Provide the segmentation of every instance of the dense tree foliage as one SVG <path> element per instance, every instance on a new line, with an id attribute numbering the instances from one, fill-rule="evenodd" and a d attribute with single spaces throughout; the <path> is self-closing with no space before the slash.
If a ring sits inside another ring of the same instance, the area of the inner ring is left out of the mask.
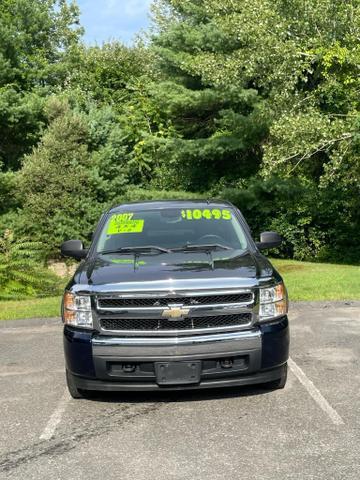
<path id="1" fill-rule="evenodd" d="M 172 186 L 183 186 L 188 189 L 206 190 L 217 184 L 220 178 L 223 182 L 231 182 L 238 178 L 245 179 L 258 172 L 261 161 L 261 143 L 266 136 L 268 127 L 266 119 L 263 115 L 263 100 L 250 82 L 231 82 L 215 83 L 200 67 L 199 60 L 205 53 L 215 57 L 230 56 L 240 47 L 236 36 L 229 35 L 217 26 L 214 17 L 215 12 L 208 9 L 207 2 L 159 2 L 156 11 L 156 16 L 159 32 L 153 39 L 153 48 L 159 61 L 159 67 L 163 74 L 163 81 L 158 83 L 154 95 L 157 104 L 170 120 L 175 133 L 162 146 L 160 157 L 165 168 L 166 177 L 172 179 Z M 166 179 L 163 174 L 162 183 L 165 188 Z"/>
<path id="2" fill-rule="evenodd" d="M 61 241 L 71 237 L 88 239 L 101 212 L 115 202 L 148 198 L 197 196 L 229 198 L 242 209 L 256 235 L 264 229 L 277 229 L 286 240 L 278 255 L 304 259 L 360 262 L 358 234 L 360 224 L 360 124 L 359 101 L 360 75 L 360 1 L 306 0 L 154 0 L 153 27 L 144 41 L 127 47 L 118 42 L 89 47 L 82 44 L 77 5 L 63 0 L 1 0 L 0 18 L 0 234 L 10 227 L 13 243 L 18 238 L 40 241 L 47 254 L 56 255 Z"/>
<path id="3" fill-rule="evenodd" d="M 224 156 L 231 161 L 228 176 L 226 161 L 222 162 L 210 186 L 213 163 L 217 157 L 214 151 L 206 161 L 206 178 L 200 187 L 211 188 L 213 193 L 246 199 L 255 195 L 259 215 L 249 212 L 248 217 L 256 232 L 266 226 L 279 229 L 288 240 L 287 254 L 302 258 L 359 259 L 358 233 L 360 180 L 359 137 L 360 116 L 359 109 L 360 50 L 358 41 L 360 34 L 360 1 L 337 2 L 332 0 L 309 1 L 305 0 L 226 0 L 219 2 L 212 0 L 159 0 L 155 9 L 158 31 L 153 41 L 162 69 L 174 83 L 188 82 L 190 106 L 193 88 L 212 93 L 234 91 L 238 93 L 253 92 L 255 105 L 247 111 L 247 122 L 241 121 L 234 111 L 235 101 L 229 102 L 232 110 L 225 134 L 241 142 L 243 135 L 254 143 L 243 142 L 246 148 L 234 159 L 228 151 Z M 178 150 L 176 156 L 183 165 L 190 156 L 192 174 L 201 165 L 202 149 L 196 144 L 194 158 L 184 149 L 184 155 Z M 282 200 L 276 192 L 285 186 L 293 195 L 293 202 L 285 196 Z M 211 149 L 211 136 L 204 144 Z M 242 202 L 242 209 L 249 211 L 247 203 Z M 273 205 L 270 216 L 266 203 Z M 250 167 L 255 162 L 255 176 Z M 220 127 L 220 139 L 225 130 Z M 256 223 L 262 218 L 262 227 Z M 218 115 L 214 107 L 211 114 Z"/>
<path id="4" fill-rule="evenodd" d="M 21 158 L 39 139 L 40 131 L 44 124 L 44 119 L 42 113 L 44 97 L 51 92 L 57 92 L 65 84 L 70 72 L 75 66 L 78 58 L 77 51 L 78 39 L 83 30 L 78 26 L 78 10 L 75 4 L 67 4 L 65 0 L 1 0 L 0 5 L 0 123 L 1 134 L 0 139 L 0 163 L 7 169 L 19 168 Z"/>

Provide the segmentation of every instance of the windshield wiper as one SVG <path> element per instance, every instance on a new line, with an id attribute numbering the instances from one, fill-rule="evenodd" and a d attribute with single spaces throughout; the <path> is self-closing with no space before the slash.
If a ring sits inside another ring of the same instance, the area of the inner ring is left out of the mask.
<path id="1" fill-rule="evenodd" d="M 221 244 L 188 244 L 181 247 L 170 249 L 173 251 L 181 251 L 204 250 L 206 251 L 219 249 L 226 250 L 232 250 L 232 248 L 228 246 Z"/>
<path id="2" fill-rule="evenodd" d="M 120 247 L 117 249 L 106 250 L 98 252 L 100 254 L 108 254 L 119 253 L 148 252 L 155 251 L 163 253 L 170 253 L 170 250 L 162 247 L 150 245 L 148 246 Z"/>

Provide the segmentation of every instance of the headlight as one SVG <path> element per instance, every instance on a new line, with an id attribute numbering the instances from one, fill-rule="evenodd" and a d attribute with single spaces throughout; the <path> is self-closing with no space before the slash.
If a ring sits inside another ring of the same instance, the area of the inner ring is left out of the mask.
<path id="1" fill-rule="evenodd" d="M 64 307 L 63 320 L 65 324 L 79 327 L 84 328 L 93 328 L 93 324 L 91 306 L 91 301 L 90 296 L 84 296 L 76 295 L 70 292 L 65 292 L 63 302 Z"/>
<path id="2" fill-rule="evenodd" d="M 267 321 L 274 318 L 284 315 L 288 312 L 288 303 L 287 294 L 285 286 L 281 283 L 274 287 L 268 288 L 260 288 L 260 298 L 259 321 L 262 322 Z"/>

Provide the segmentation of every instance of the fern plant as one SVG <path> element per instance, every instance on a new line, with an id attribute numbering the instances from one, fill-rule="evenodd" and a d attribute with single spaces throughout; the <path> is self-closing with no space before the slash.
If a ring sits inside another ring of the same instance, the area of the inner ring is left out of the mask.
<path id="1" fill-rule="evenodd" d="M 12 230 L 6 230 L 0 238 L 0 299 L 5 300 L 26 298 L 28 297 L 57 295 L 60 291 L 60 280 L 51 272 L 45 266 L 43 251 L 43 245 L 39 242 L 35 242 L 24 239 L 15 239 Z"/>

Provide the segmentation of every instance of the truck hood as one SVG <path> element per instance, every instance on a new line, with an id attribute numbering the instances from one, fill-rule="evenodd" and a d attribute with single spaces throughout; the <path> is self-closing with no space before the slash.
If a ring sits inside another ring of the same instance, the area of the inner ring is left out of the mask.
<path id="1" fill-rule="evenodd" d="M 183 283 L 183 281 L 206 280 L 216 284 L 216 279 L 238 279 L 244 281 L 264 277 L 270 277 L 273 273 L 273 268 L 263 255 L 252 254 L 238 250 L 222 250 L 209 253 L 205 252 L 179 252 L 148 254 L 122 254 L 100 255 L 95 258 L 87 260 L 81 263 L 74 276 L 72 284 L 87 286 L 92 290 L 97 290 L 97 286 L 111 286 L 110 290 L 114 290 L 114 284 L 120 289 L 127 284 L 159 283 L 163 284 L 172 283 Z"/>

